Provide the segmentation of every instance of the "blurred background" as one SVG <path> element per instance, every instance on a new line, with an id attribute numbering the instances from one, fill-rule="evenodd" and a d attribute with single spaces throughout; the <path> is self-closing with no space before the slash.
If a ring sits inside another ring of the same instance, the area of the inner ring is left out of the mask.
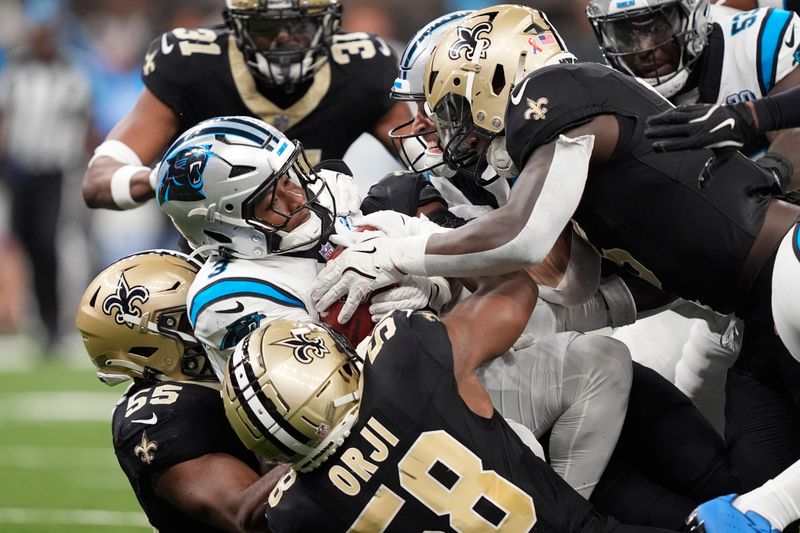
<path id="1" fill-rule="evenodd" d="M 222 23 L 222 0 L 0 0 L 0 531 L 146 531 L 148 524 L 112 454 L 109 413 L 123 391 L 104 387 L 96 379 L 73 326 L 75 306 L 87 284 L 97 272 L 121 256 L 151 247 L 176 247 L 175 237 L 154 202 L 129 212 L 90 210 L 83 203 L 79 185 L 91 151 L 134 103 L 142 87 L 140 71 L 145 49 L 161 32 L 178 27 L 202 27 Z M 407 40 L 424 24 L 444 13 L 461 9 L 477 9 L 496 3 L 479 0 L 344 0 L 344 30 L 370 32 L 384 37 L 400 55 Z M 588 0 L 543 0 L 519 2 L 544 10 L 580 60 L 600 61 L 599 51 L 583 10 Z M 398 165 L 373 139 L 363 138 L 345 157 L 356 175 L 380 176 Z M 14 58 L 24 55 L 59 68 L 14 68 Z"/>

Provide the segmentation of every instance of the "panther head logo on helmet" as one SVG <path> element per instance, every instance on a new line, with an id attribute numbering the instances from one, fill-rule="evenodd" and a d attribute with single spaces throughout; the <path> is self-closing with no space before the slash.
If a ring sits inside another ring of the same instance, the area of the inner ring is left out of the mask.
<path id="1" fill-rule="evenodd" d="M 163 203 L 170 200 L 193 201 L 205 199 L 206 196 L 203 191 L 203 173 L 209 158 L 214 156 L 210 149 L 211 145 L 196 146 L 180 151 L 166 161 L 169 167 L 165 176 L 158 187 L 158 203 Z"/>

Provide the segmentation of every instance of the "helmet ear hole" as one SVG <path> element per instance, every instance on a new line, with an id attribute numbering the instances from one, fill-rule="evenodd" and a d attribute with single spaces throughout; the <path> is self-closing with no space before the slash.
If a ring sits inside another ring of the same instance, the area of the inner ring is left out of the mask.
<path id="1" fill-rule="evenodd" d="M 492 90 L 495 95 L 500 95 L 506 87 L 506 78 L 503 65 L 498 63 L 495 69 L 494 74 L 492 80 Z"/>
<path id="2" fill-rule="evenodd" d="M 152 347 L 140 346 L 142 347 L 133 347 L 128 350 L 128 353 L 139 357 L 148 358 L 158 351 L 158 348 Z"/>

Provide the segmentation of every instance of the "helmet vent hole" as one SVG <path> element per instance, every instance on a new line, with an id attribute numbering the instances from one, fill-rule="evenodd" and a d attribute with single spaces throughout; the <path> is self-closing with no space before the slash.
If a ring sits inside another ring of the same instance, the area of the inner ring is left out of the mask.
<path id="1" fill-rule="evenodd" d="M 329 379 L 317 392 L 316 397 L 319 398 L 324 392 L 331 383 L 331 382 Z"/>
<path id="2" fill-rule="evenodd" d="M 431 93 L 436 79 L 438 76 L 438 71 L 431 71 L 429 82 L 429 85 L 428 89 Z"/>
<path id="3" fill-rule="evenodd" d="M 180 287 L 182 283 L 180 281 L 176 281 L 172 286 L 160 292 L 172 292 L 176 290 Z"/>
<path id="4" fill-rule="evenodd" d="M 256 170 L 256 167 L 243 165 L 236 165 L 231 168 L 231 170 L 229 174 L 229 178 L 233 178 L 238 176 L 252 172 Z"/>
<path id="5" fill-rule="evenodd" d="M 129 354 L 141 357 L 148 358 L 158 351 L 158 348 L 152 347 L 133 347 L 128 350 Z"/>
<path id="6" fill-rule="evenodd" d="M 97 289 L 91 298 L 89 304 L 92 308 L 95 306 L 96 300 L 100 291 L 101 287 L 98 287 Z"/>
<path id="7" fill-rule="evenodd" d="M 498 64 L 494 72 L 492 80 L 492 90 L 495 95 L 500 95 L 506 85 L 506 78 L 502 64 Z"/>
<path id="8" fill-rule="evenodd" d="M 209 237 L 220 243 L 230 244 L 232 241 L 228 236 L 215 232 L 204 230 L 204 233 Z"/>
<path id="9" fill-rule="evenodd" d="M 233 204 L 227 203 L 229 204 L 225 204 L 224 208 L 227 212 L 231 212 L 235 209 L 234 208 Z"/>
<path id="10" fill-rule="evenodd" d="M 461 85 L 461 79 L 459 78 L 455 78 L 453 81 L 453 85 L 457 87 Z"/>

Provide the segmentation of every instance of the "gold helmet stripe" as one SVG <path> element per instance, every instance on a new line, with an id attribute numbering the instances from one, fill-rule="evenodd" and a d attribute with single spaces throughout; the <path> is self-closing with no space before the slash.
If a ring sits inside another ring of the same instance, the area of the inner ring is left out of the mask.
<path id="1" fill-rule="evenodd" d="M 307 437 L 296 429 L 278 413 L 272 401 L 267 398 L 253 372 L 249 357 L 249 337 L 243 342 L 241 350 L 236 350 L 232 357 L 232 371 L 236 385 L 233 389 L 250 420 L 261 432 L 263 436 L 288 455 L 309 455 L 314 449 L 305 444 Z"/>

